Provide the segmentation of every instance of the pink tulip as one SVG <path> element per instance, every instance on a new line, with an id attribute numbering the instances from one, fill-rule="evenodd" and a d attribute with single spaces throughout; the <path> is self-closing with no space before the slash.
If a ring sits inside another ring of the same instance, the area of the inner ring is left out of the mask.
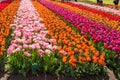
<path id="1" fill-rule="evenodd" d="M 35 49 L 35 46 L 33 45 L 29 45 L 29 49 L 35 50 L 33 49 Z"/>
<path id="2" fill-rule="evenodd" d="M 25 56 L 30 57 L 31 57 L 31 54 L 26 51 L 24 53 Z"/>
<path id="3" fill-rule="evenodd" d="M 11 45 L 7 50 L 7 53 L 10 54 L 11 54 L 14 49 L 15 48 Z"/>
<path id="4" fill-rule="evenodd" d="M 39 54 L 41 57 L 44 53 L 44 51 L 43 50 L 39 50 Z"/>
<path id="5" fill-rule="evenodd" d="M 45 53 L 49 55 L 51 51 L 47 49 L 46 48 Z"/>
<path id="6" fill-rule="evenodd" d="M 68 53 L 66 51 L 62 50 L 60 52 L 62 55 L 66 55 Z"/>
<path id="7" fill-rule="evenodd" d="M 53 51 L 57 49 L 58 47 L 57 46 L 53 46 L 52 49 Z"/>
<path id="8" fill-rule="evenodd" d="M 27 50 L 28 46 L 27 44 L 23 44 L 23 48 L 26 48 Z"/>

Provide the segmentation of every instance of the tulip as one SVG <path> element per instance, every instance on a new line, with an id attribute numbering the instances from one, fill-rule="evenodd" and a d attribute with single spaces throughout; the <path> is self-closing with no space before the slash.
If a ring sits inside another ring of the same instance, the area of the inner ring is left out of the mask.
<path id="1" fill-rule="evenodd" d="M 52 49 L 54 52 L 58 47 L 57 46 L 53 46 Z"/>
<path id="2" fill-rule="evenodd" d="M 63 50 L 62 50 L 59 52 L 63 55 L 67 55 L 67 52 Z"/>
<path id="3" fill-rule="evenodd" d="M 118 54 L 113 58 L 116 60 L 118 60 L 120 56 L 120 54 Z"/>
<path id="4" fill-rule="evenodd" d="M 46 48 L 45 53 L 49 55 L 51 51 L 47 49 Z"/>
<path id="5" fill-rule="evenodd" d="M 39 50 L 39 54 L 41 57 L 44 53 L 44 51 L 43 50 Z"/>
<path id="6" fill-rule="evenodd" d="M 31 57 L 31 54 L 26 51 L 24 51 L 24 55 L 27 57 Z"/>
<path id="7" fill-rule="evenodd" d="M 26 44 L 23 44 L 23 48 L 27 48 L 26 49 L 30 47 Z"/>
<path id="8" fill-rule="evenodd" d="M 15 49 L 12 45 L 7 49 L 7 53 L 9 54 L 13 53 L 11 52 Z"/>

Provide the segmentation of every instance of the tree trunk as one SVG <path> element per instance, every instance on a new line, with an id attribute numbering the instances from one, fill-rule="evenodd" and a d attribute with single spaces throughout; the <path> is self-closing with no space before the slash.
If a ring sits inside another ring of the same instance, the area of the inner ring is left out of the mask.
<path id="1" fill-rule="evenodd" d="M 77 2 L 77 0 L 74 1 Z"/>
<path id="2" fill-rule="evenodd" d="M 97 4 L 99 4 L 99 0 L 97 0 Z"/>

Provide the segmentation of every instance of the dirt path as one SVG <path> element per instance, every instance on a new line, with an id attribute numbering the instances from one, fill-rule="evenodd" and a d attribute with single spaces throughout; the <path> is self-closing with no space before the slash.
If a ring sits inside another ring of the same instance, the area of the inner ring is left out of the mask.
<path id="1" fill-rule="evenodd" d="M 113 71 L 106 67 L 109 78 L 109 80 L 117 80 L 117 79 L 114 74 Z"/>

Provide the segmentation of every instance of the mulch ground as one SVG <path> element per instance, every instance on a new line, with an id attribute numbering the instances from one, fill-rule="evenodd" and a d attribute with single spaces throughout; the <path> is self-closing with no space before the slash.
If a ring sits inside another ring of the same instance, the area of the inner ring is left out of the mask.
<path id="1" fill-rule="evenodd" d="M 30 75 L 26 77 L 24 77 L 20 75 L 11 75 L 5 72 L 1 72 L 3 73 L 0 73 L 0 80 L 45 80 L 45 74 L 41 74 L 37 76 L 30 76 Z M 66 77 L 60 76 L 60 80 L 110 80 L 109 77 L 101 75 L 98 76 L 98 75 L 91 76 L 87 75 L 83 77 L 81 77 L 77 79 L 70 77 Z M 57 76 L 49 74 L 47 74 L 47 80 L 58 80 L 57 77 Z"/>

